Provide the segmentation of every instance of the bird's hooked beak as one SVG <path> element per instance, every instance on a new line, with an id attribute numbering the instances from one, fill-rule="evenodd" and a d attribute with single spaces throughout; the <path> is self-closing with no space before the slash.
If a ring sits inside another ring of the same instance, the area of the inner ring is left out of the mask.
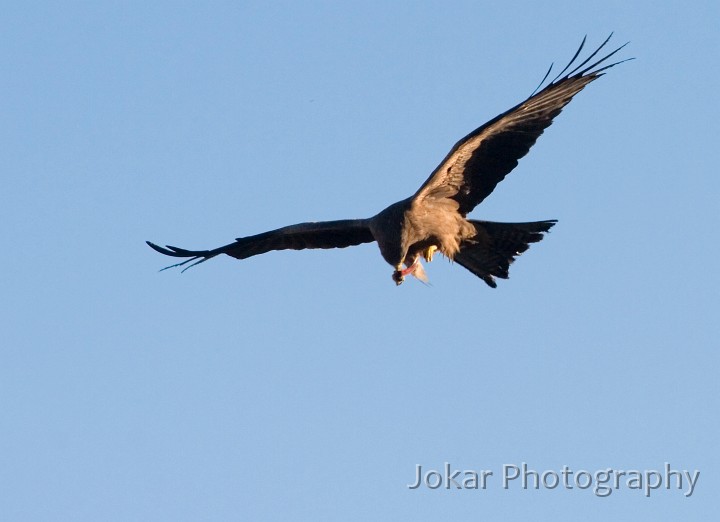
<path id="1" fill-rule="evenodd" d="M 403 270 L 400 264 L 393 273 L 392 278 L 398 286 L 402 284 L 406 276 L 411 275 L 423 282 L 427 284 L 428 278 L 420 261 L 417 257 L 414 262 L 408 267 Z"/>

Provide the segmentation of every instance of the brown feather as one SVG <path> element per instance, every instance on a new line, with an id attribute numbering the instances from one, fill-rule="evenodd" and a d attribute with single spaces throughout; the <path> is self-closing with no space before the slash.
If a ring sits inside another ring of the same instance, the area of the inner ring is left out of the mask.
<path id="1" fill-rule="evenodd" d="M 487 197 L 504 178 L 517 166 L 519 159 L 526 155 L 539 137 L 574 96 L 590 83 L 602 75 L 602 71 L 617 64 L 612 64 L 595 71 L 591 69 L 614 55 L 617 49 L 588 68 L 569 76 L 557 79 L 529 98 L 470 133 L 456 144 L 415 195 L 416 200 L 447 198 L 457 201 L 459 212 L 464 216 Z"/>
<path id="2" fill-rule="evenodd" d="M 428 258 L 435 249 L 480 277 L 490 286 L 496 287 L 495 278 L 507 278 L 510 264 L 534 242 L 540 241 L 556 221 L 545 221 L 529 223 L 499 223 L 466 220 L 467 213 L 484 200 L 528 152 L 537 139 L 575 95 L 609 68 L 620 62 L 598 67 L 623 47 L 586 66 L 609 41 L 610 37 L 578 66 L 573 65 L 584 45 L 585 39 L 570 62 L 553 81 L 524 101 L 475 130 L 457 143 L 414 196 L 393 204 L 370 219 L 345 220 L 297 224 L 252 236 L 237 238 L 234 242 L 212 250 L 188 250 L 171 246 L 163 247 L 147 242 L 156 251 L 169 256 L 188 259 L 166 268 L 188 265 L 186 269 L 223 253 L 241 260 L 278 249 L 341 248 L 377 241 L 382 257 L 394 267 L 393 278 L 398 285 L 409 272 L 401 267 L 415 267 L 415 275 L 423 279 L 424 273 L 421 265 L 416 265 L 421 256 Z"/>

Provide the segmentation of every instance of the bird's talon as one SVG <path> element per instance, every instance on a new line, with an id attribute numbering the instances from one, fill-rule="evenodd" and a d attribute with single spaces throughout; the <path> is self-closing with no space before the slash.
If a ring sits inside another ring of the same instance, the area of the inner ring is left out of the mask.
<path id="1" fill-rule="evenodd" d="M 433 245 L 431 245 L 423 252 L 423 256 L 424 258 L 427 262 L 431 262 L 433 258 L 435 251 L 437 251 L 437 246 Z"/>

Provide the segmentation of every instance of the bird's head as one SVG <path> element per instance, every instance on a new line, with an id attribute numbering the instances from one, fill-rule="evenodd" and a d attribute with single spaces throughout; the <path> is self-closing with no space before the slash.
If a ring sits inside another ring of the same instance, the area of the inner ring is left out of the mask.
<path id="1" fill-rule="evenodd" d="M 402 265 L 398 265 L 392 275 L 392 279 L 398 286 L 403 283 L 406 276 L 411 275 L 425 283 L 429 282 L 423 266 L 420 261 L 419 256 L 406 268 L 402 270 Z"/>

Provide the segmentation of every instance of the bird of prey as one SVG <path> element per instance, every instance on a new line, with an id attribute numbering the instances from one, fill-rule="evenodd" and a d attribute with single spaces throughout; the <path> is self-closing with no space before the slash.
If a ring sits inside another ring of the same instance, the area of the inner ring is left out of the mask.
<path id="1" fill-rule="evenodd" d="M 528 152 L 537 139 L 575 95 L 610 68 L 626 60 L 607 64 L 608 60 L 627 44 L 601 57 L 595 58 L 609 41 L 612 34 L 581 63 L 575 65 L 585 43 L 585 38 L 569 63 L 555 78 L 545 85 L 552 69 L 552 65 L 534 93 L 527 99 L 478 128 L 457 142 L 421 187 L 410 197 L 391 205 L 371 218 L 301 223 L 251 236 L 238 238 L 232 243 L 210 250 L 191 250 L 170 246 L 164 248 L 147 241 L 148 245 L 158 252 L 172 257 L 188 259 L 167 268 L 189 264 L 186 269 L 224 253 L 239 260 L 276 250 L 286 250 L 343 248 L 377 241 L 382 257 L 393 267 L 392 279 L 398 286 L 410 275 L 427 282 L 421 258 L 430 262 L 436 252 L 466 268 L 491 287 L 496 287 L 495 277 L 508 279 L 509 265 L 533 243 L 540 241 L 557 220 L 516 223 L 505 223 L 468 219 L 467 214 L 483 201 Z"/>

